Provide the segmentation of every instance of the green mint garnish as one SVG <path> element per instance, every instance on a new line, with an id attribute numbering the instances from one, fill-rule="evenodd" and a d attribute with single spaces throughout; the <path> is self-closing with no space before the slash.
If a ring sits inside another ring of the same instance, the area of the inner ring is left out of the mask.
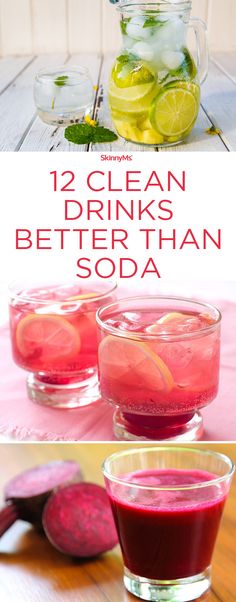
<path id="1" fill-rule="evenodd" d="M 105 143 L 112 142 L 118 139 L 117 135 L 112 131 L 108 129 L 98 125 L 94 126 L 87 124 L 82 123 L 80 124 L 76 124 L 69 126 L 65 129 L 65 138 L 72 143 L 80 145 L 80 144 L 101 143 Z"/>
<path id="2" fill-rule="evenodd" d="M 128 19 L 122 19 L 121 23 L 120 24 L 122 34 L 124 34 L 125 36 L 126 32 L 127 24 L 130 22 L 131 18 L 126 18 Z"/>
<path id="3" fill-rule="evenodd" d="M 125 54 L 121 55 L 116 59 L 117 61 L 118 62 L 124 65 L 125 64 L 130 62 L 134 60 L 137 60 L 137 55 L 130 53 L 129 54 Z"/>
<path id="4" fill-rule="evenodd" d="M 69 76 L 65 75 L 61 75 L 63 76 L 58 76 L 54 81 L 54 85 L 58 86 L 56 87 L 61 87 L 65 86 L 67 81 L 69 78 Z M 52 102 L 51 107 L 53 111 L 55 107 L 55 105 L 56 97 L 54 96 L 52 100 Z"/>
<path id="5" fill-rule="evenodd" d="M 160 21 L 154 17 L 152 16 L 146 18 L 143 28 L 154 27 L 158 27 L 162 26 L 168 21 Z"/>
<path id="6" fill-rule="evenodd" d="M 61 75 L 63 76 L 59 76 L 54 80 L 54 84 L 59 87 L 62 87 L 66 85 L 67 81 L 69 78 L 69 76 L 65 75 Z"/>

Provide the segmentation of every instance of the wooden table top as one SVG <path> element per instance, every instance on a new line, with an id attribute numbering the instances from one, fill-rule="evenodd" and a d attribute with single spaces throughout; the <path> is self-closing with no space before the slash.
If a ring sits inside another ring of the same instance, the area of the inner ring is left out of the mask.
<path id="1" fill-rule="evenodd" d="M 52 547 L 45 537 L 38 534 L 26 523 L 19 521 L 2 537 L 0 544 L 0 602 L 134 602 L 136 598 L 126 592 L 122 578 L 123 569 L 119 547 L 94 560 L 80 561 L 62 555 Z M 0 478 L 1 492 L 5 483 L 17 473 L 42 462 L 58 459 L 75 459 L 79 461 L 86 479 L 102 484 L 101 463 L 107 455 L 121 448 L 130 448 L 130 444 L 84 444 L 1 444 L 1 463 Z M 236 508 L 235 504 L 236 488 L 236 477 L 227 504 L 214 556 L 213 571 L 213 590 L 206 596 L 200 602 L 235 602 L 236 582 L 235 562 L 236 558 Z M 201 444 L 202 448 L 220 451 L 227 454 L 236 462 L 236 444 Z"/>
<path id="2" fill-rule="evenodd" d="M 61 151 L 78 152 L 85 151 L 120 152 L 141 151 L 145 152 L 154 151 L 164 152 L 170 149 L 152 148 L 126 142 L 121 138 L 112 144 L 74 145 L 67 142 L 64 138 L 63 128 L 57 128 L 46 125 L 37 117 L 33 99 L 33 84 L 35 75 L 41 68 L 54 67 L 59 64 L 74 65 L 78 64 L 89 68 L 94 83 L 97 87 L 94 104 L 94 115 L 105 127 L 112 127 L 107 100 L 107 92 L 108 78 L 115 56 L 81 55 L 68 56 L 50 54 L 52 55 L 5 57 L 0 60 L 0 151 L 45 151 L 56 152 Z M 202 88 L 202 101 L 199 115 L 196 125 L 187 142 L 172 148 L 173 151 L 232 151 L 236 149 L 236 52 L 230 53 L 216 53 L 212 55 L 210 64 L 208 77 Z M 221 130 L 220 135 L 210 136 L 205 132 L 213 125 Z"/>

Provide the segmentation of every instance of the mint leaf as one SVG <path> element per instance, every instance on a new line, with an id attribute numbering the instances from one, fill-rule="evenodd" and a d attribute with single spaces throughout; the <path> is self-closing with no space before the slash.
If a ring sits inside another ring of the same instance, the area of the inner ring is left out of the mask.
<path id="1" fill-rule="evenodd" d="M 67 81 L 70 78 L 66 75 L 61 75 L 63 76 L 59 76 L 54 80 L 54 84 L 59 87 L 65 86 Z"/>
<path id="2" fill-rule="evenodd" d="M 98 126 L 92 129 L 94 130 L 93 142 L 102 142 L 100 143 L 110 142 L 114 141 L 118 139 L 118 136 L 112 131 L 107 128 L 105 128 L 102 126 Z"/>
<path id="3" fill-rule="evenodd" d="M 72 143 L 80 145 L 81 144 L 98 143 L 102 143 L 111 142 L 117 140 L 117 135 L 112 131 L 108 129 L 101 126 L 93 126 L 86 124 L 80 123 L 82 124 L 76 124 L 69 126 L 65 129 L 65 138 Z"/>
<path id="4" fill-rule="evenodd" d="M 126 18 L 128 19 L 122 19 L 122 20 L 120 24 L 121 31 L 125 36 L 126 32 L 127 24 L 130 22 L 131 18 Z"/>
<path id="5" fill-rule="evenodd" d="M 154 27 L 159 27 L 164 25 L 167 21 L 160 21 L 154 17 L 152 16 L 151 16 L 147 18 L 143 26 L 143 28 Z"/>

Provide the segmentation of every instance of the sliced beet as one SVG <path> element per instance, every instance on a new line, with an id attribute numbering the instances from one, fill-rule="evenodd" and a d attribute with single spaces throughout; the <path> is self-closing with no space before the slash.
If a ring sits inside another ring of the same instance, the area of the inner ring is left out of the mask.
<path id="1" fill-rule="evenodd" d="M 38 528 L 42 528 L 42 514 L 45 503 L 52 492 L 59 487 L 82 480 L 82 475 L 79 464 L 74 461 L 56 461 L 41 465 L 25 471 L 9 481 L 5 488 L 4 493 L 5 500 L 7 504 L 0 512 L 0 537 L 17 519 L 21 519 L 31 523 Z"/>
<path id="2" fill-rule="evenodd" d="M 113 548 L 118 542 L 117 534 L 108 497 L 105 489 L 97 485 L 90 483 L 79 483 L 77 484 L 69 485 L 51 495 L 45 506 L 43 514 L 43 525 L 46 535 L 54 546 L 62 552 L 74 556 L 82 558 L 94 557 Z"/>

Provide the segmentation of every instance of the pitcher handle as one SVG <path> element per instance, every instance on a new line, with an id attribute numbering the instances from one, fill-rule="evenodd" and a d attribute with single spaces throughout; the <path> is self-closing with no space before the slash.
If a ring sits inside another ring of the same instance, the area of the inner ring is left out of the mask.
<path id="1" fill-rule="evenodd" d="M 200 19 L 196 18 L 190 18 L 189 27 L 193 29 L 195 36 L 196 40 L 197 54 L 197 66 L 199 77 L 200 84 L 204 83 L 207 77 L 209 64 L 209 53 L 208 44 L 207 27 L 204 21 Z"/>

